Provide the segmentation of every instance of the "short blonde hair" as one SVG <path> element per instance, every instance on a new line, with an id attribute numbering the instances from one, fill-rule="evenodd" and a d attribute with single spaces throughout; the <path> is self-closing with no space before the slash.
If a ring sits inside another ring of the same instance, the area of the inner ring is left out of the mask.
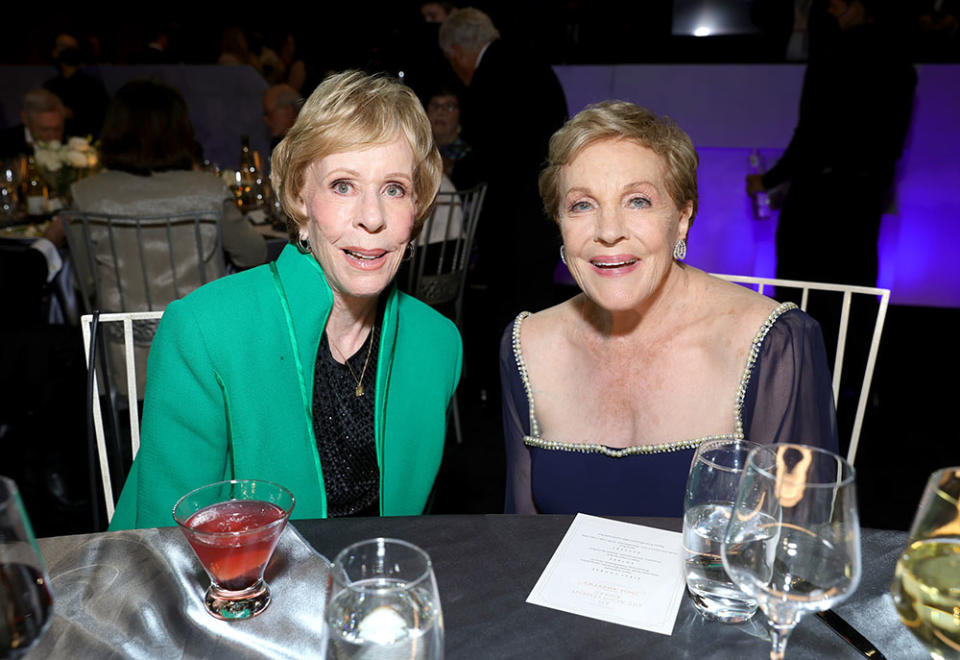
<path id="1" fill-rule="evenodd" d="M 389 143 L 399 135 L 405 136 L 414 154 L 413 184 L 415 199 L 415 219 L 412 237 L 417 236 L 430 210 L 439 187 L 442 171 L 442 159 L 434 143 L 430 123 L 419 100 L 412 90 L 391 77 L 379 75 L 371 76 L 359 71 L 346 71 L 328 77 L 317 87 L 304 104 L 295 123 L 273 152 L 271 180 L 282 207 L 288 218 L 291 239 L 295 240 L 309 218 L 299 211 L 298 201 L 309 165 L 331 154 L 347 152 Z"/>
<path id="2" fill-rule="evenodd" d="M 604 101 L 589 106 L 572 118 L 551 137 L 546 168 L 539 175 L 539 189 L 547 213 L 555 219 L 559 218 L 561 201 L 560 178 L 562 168 L 569 164 L 588 146 L 598 141 L 608 139 L 621 139 L 635 142 L 651 150 L 661 158 L 665 166 L 665 186 L 674 204 L 681 210 L 688 204 L 692 204 L 691 224 L 696 214 L 698 203 L 697 180 L 698 155 L 689 136 L 669 118 L 657 115 L 645 108 L 624 101 Z"/>

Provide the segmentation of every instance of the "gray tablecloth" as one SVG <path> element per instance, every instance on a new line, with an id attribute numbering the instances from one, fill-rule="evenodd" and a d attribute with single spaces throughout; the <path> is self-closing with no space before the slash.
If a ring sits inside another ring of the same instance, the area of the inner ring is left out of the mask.
<path id="1" fill-rule="evenodd" d="M 716 658 L 766 658 L 769 646 L 759 615 L 750 623 L 732 627 L 703 620 L 685 597 L 671 637 L 610 624 L 525 603 L 526 598 L 572 521 L 570 516 L 487 516 L 348 519 L 294 522 L 301 535 L 286 532 L 268 576 L 276 600 L 264 614 L 250 621 L 229 623 L 216 621 L 199 608 L 205 577 L 178 529 L 167 529 L 44 539 L 39 543 L 48 565 L 56 600 L 56 615 L 51 629 L 29 657 L 111 658 L 115 657 L 313 657 L 321 650 L 320 610 L 325 592 L 326 564 L 303 540 L 329 559 L 351 542 L 378 536 L 402 538 L 424 548 L 434 561 L 445 621 L 447 658 Z M 838 612 L 892 659 L 929 657 L 897 619 L 888 591 L 894 565 L 907 537 L 903 532 L 863 530 L 864 571 L 860 587 L 850 600 L 837 608 Z M 857 652 L 814 616 L 806 616 L 790 638 L 787 658 L 859 658 Z M 680 530 L 679 519 L 631 519 L 655 527 Z"/>

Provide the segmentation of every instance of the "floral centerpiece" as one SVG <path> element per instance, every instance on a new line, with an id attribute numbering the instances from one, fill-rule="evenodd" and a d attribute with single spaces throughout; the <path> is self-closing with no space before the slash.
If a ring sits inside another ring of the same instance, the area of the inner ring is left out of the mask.
<path id="1" fill-rule="evenodd" d="M 35 162 L 52 193 L 59 197 L 68 197 L 71 184 L 77 180 L 96 172 L 99 165 L 99 156 L 90 138 L 72 137 L 65 143 L 54 141 L 38 143 L 35 148 Z"/>

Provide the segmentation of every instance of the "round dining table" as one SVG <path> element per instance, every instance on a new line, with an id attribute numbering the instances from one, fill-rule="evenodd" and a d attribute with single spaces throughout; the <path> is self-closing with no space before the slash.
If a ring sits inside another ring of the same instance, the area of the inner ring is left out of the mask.
<path id="1" fill-rule="evenodd" d="M 573 520 L 571 515 L 460 515 L 444 516 L 294 520 L 284 533 L 266 574 L 274 602 L 255 619 L 231 622 L 216 620 L 204 611 L 201 600 L 208 579 L 180 531 L 173 527 L 39 539 L 56 603 L 52 624 L 28 658 L 199 658 L 322 657 L 325 647 L 323 613 L 328 590 L 329 563 L 341 549 L 357 541 L 381 536 L 403 539 L 422 547 L 432 558 L 442 606 L 445 629 L 445 658 L 458 660 L 516 658 L 767 658 L 769 645 L 761 613 L 745 624 L 727 625 L 703 619 L 684 596 L 671 636 L 653 633 L 526 603 L 527 598 Z M 834 610 L 891 660 L 929 657 L 897 617 L 888 591 L 896 561 L 906 541 L 905 532 L 865 529 L 862 533 L 863 576 L 857 591 Z M 787 659 L 865 657 L 812 613 L 801 620 L 788 643 Z M 679 519 L 617 518 L 625 521 L 679 532 Z"/>

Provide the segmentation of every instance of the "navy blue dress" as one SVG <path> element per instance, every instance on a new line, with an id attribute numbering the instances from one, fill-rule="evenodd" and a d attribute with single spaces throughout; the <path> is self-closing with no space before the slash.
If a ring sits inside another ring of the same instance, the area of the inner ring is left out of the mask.
<path id="1" fill-rule="evenodd" d="M 525 312 L 506 328 L 501 341 L 500 360 L 507 467 L 506 513 L 547 513 L 681 517 L 689 467 L 697 446 L 706 439 L 742 437 L 758 443 L 792 442 L 818 446 L 837 452 L 838 446 L 835 411 L 830 376 L 821 331 L 815 320 L 788 302 L 774 310 L 756 334 L 740 381 L 747 384 L 741 396 L 738 383 L 731 383 L 731 396 L 737 399 L 737 432 L 662 444 L 618 450 L 592 444 L 554 443 L 540 435 L 538 420 L 529 417 L 531 392 L 525 379 L 526 370 L 517 337 Z"/>

